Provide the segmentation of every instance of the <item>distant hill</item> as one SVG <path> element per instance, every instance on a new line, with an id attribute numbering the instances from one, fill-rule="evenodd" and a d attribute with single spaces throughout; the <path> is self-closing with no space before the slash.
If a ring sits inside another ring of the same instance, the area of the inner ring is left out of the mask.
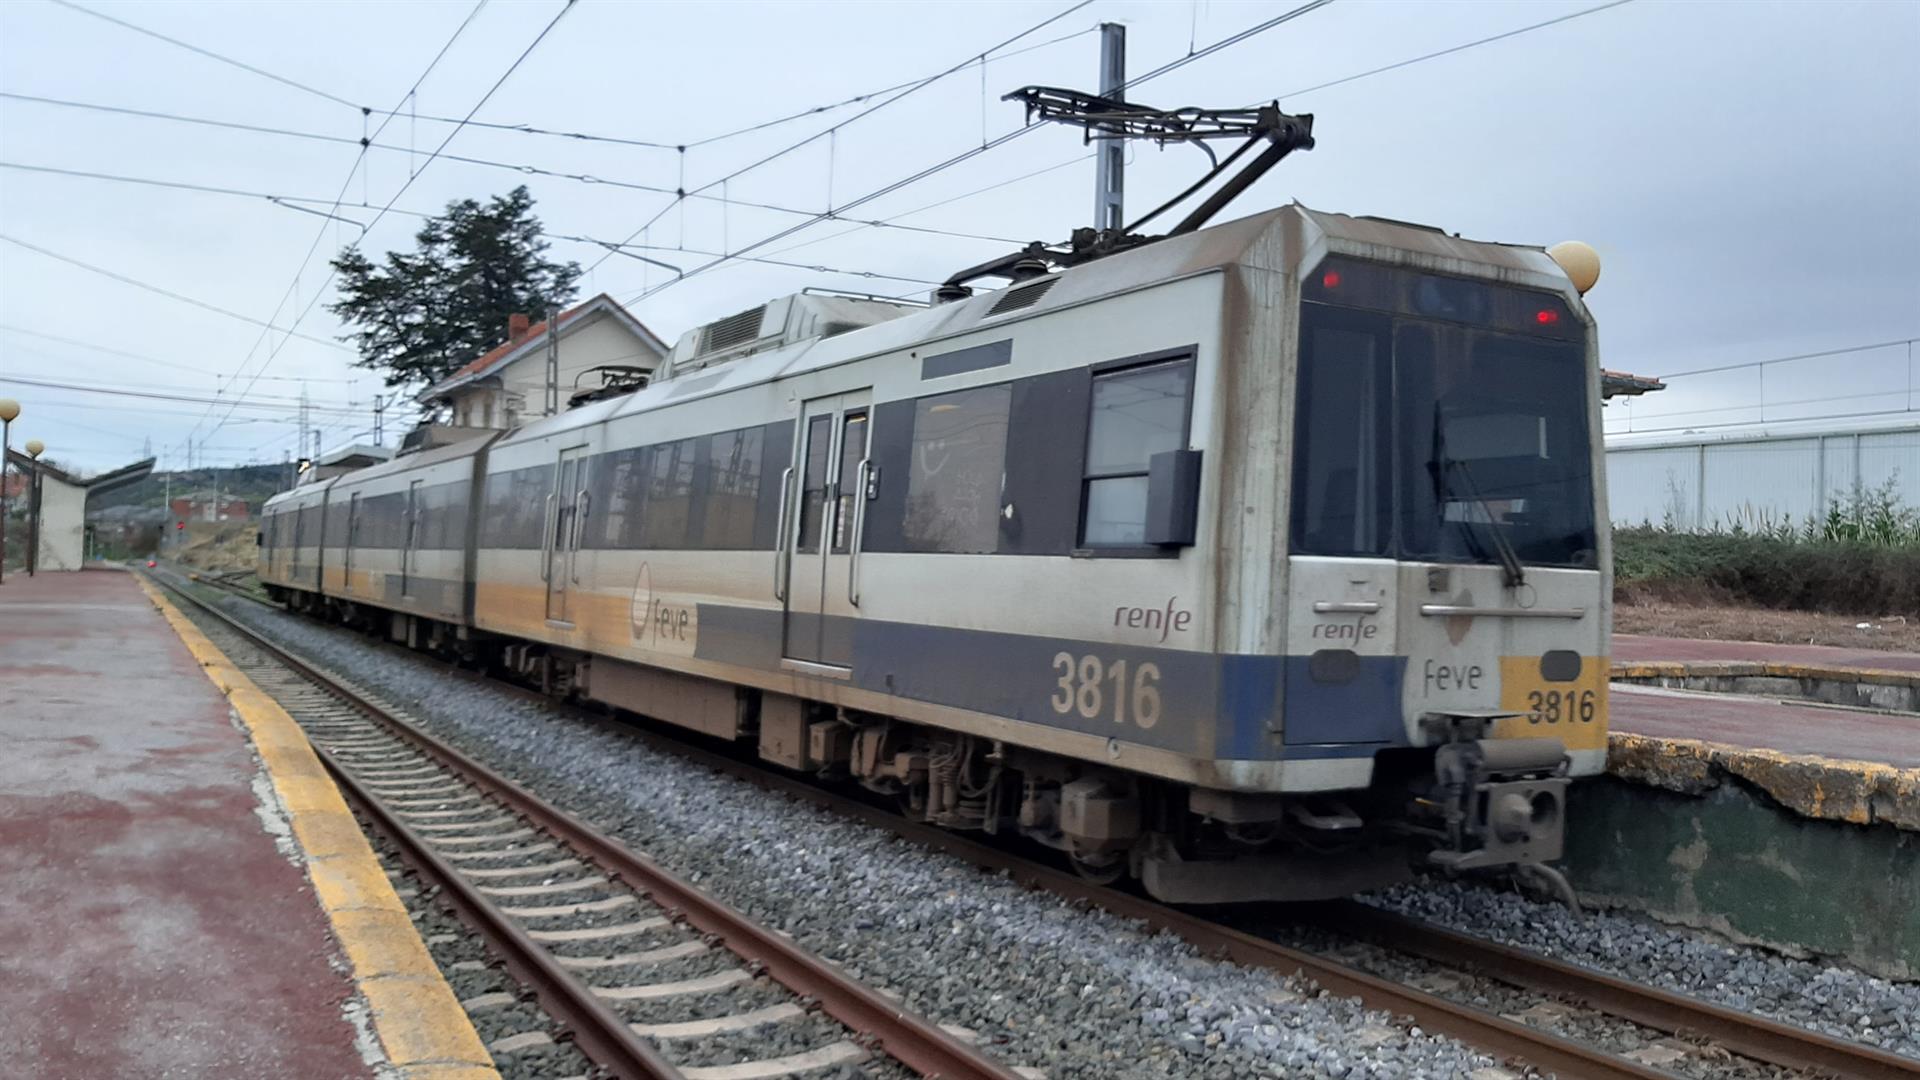
<path id="1" fill-rule="evenodd" d="M 172 471 L 168 473 L 157 472 L 139 483 L 99 495 L 89 501 L 89 511 L 97 511 L 118 507 L 164 509 L 169 485 L 175 497 L 197 492 L 217 490 L 247 501 L 250 512 L 257 515 L 261 505 L 266 499 L 284 489 L 289 478 L 289 468 L 282 464 L 268 464 Z"/>

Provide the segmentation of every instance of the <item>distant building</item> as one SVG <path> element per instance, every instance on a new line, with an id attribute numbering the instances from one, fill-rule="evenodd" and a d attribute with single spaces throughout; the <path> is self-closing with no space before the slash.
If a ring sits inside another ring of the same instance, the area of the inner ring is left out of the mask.
<path id="1" fill-rule="evenodd" d="M 169 506 L 175 521 L 203 522 L 245 521 L 249 519 L 249 507 L 244 499 L 212 491 L 204 491 L 172 499 Z"/>
<path id="2" fill-rule="evenodd" d="M 1654 524 L 1692 531 L 1769 527 L 1824 518 L 1831 509 L 1849 509 L 1856 491 L 1886 490 L 1903 507 L 1920 507 L 1920 419 L 1904 416 L 1776 421 L 1656 432 L 1615 433 L 1605 438 L 1610 515 L 1618 525 Z"/>
<path id="3" fill-rule="evenodd" d="M 669 347 L 609 296 L 601 294 L 557 316 L 551 329 L 545 321 L 534 323 L 526 315 L 514 315 L 508 323 L 507 340 L 416 396 L 419 403 L 445 408 L 450 427 L 478 430 L 505 429 L 562 410 L 575 391 L 598 388 L 603 371 L 624 375 L 652 373 L 665 358 Z M 549 349 L 557 354 L 557 408 L 549 408 Z"/>

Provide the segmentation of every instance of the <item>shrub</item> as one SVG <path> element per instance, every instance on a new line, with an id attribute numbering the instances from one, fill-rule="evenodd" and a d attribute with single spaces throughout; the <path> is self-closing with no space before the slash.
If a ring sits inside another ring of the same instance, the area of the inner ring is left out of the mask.
<path id="1" fill-rule="evenodd" d="M 1648 593 L 1691 599 L 1723 599 L 1772 608 L 1877 615 L 1889 614 L 1920 615 L 1920 545 L 1893 545 L 1852 540 L 1804 539 L 1804 532 L 1792 539 L 1766 534 L 1729 532 L 1694 534 L 1644 527 L 1614 531 L 1616 583 L 1627 597 Z"/>

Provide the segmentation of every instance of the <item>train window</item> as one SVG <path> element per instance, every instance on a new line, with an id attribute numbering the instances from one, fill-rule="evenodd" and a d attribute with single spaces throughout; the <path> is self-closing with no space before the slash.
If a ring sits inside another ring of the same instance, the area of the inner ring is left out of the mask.
<path id="1" fill-rule="evenodd" d="M 1321 555 L 1384 555 L 1392 539 L 1390 468 L 1390 354 L 1384 335 L 1386 317 L 1341 312 L 1305 305 L 1299 362 L 1290 547 L 1295 553 Z"/>
<path id="2" fill-rule="evenodd" d="M 910 551 L 964 553 L 993 552 L 997 549 L 1012 388 L 1003 384 L 923 398 L 916 401 L 903 530 L 904 545 Z"/>
<path id="3" fill-rule="evenodd" d="M 1093 377 L 1083 488 L 1082 544 L 1089 548 L 1139 547 L 1145 544 L 1150 459 L 1156 453 L 1183 448 L 1187 442 L 1193 369 L 1189 361 L 1104 372 Z"/>
<path id="4" fill-rule="evenodd" d="M 856 499 L 864 497 L 864 492 L 857 492 L 860 462 L 866 458 L 868 446 L 868 417 L 863 411 L 844 415 L 841 444 L 841 463 L 836 480 L 839 486 L 834 521 L 833 554 L 846 554 L 850 549 L 852 528 L 854 523 Z"/>
<path id="5" fill-rule="evenodd" d="M 825 504 L 832 424 L 831 415 L 820 415 L 810 419 L 807 428 L 796 551 L 803 553 L 813 553 L 819 551 L 822 513 Z"/>
<path id="6" fill-rule="evenodd" d="M 687 547 L 692 516 L 699 440 L 690 438 L 656 446 L 651 449 L 645 508 L 641 521 L 640 547 L 658 549 L 683 549 Z"/>
<path id="7" fill-rule="evenodd" d="M 740 550 L 753 547 L 755 519 L 762 467 L 763 430 L 756 427 L 708 435 L 701 488 L 704 496 L 702 544 L 711 549 Z"/>
<path id="8" fill-rule="evenodd" d="M 646 448 L 631 448 L 605 454 L 593 470 L 593 481 L 604 486 L 596 488 L 594 496 L 598 520 L 589 524 L 589 545 L 612 549 L 632 547 L 636 543 L 644 500 L 646 477 Z"/>

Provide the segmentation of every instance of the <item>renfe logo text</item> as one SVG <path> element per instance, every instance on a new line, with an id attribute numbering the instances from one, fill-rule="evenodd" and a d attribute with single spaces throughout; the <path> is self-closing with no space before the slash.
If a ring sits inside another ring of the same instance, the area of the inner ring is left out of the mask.
<path id="1" fill-rule="evenodd" d="M 1170 597 L 1164 608 L 1146 609 L 1139 607 L 1120 606 L 1116 608 L 1114 627 L 1141 628 L 1160 631 L 1159 641 L 1164 642 L 1171 631 L 1186 632 L 1190 626 L 1193 614 L 1188 610 L 1176 610 L 1177 597 Z"/>

